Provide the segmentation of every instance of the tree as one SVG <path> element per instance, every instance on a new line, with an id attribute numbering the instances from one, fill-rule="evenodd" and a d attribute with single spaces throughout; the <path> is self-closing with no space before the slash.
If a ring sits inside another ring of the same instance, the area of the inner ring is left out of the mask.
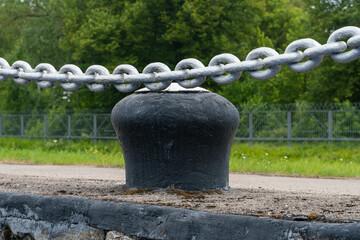
<path id="1" fill-rule="evenodd" d="M 258 31 L 255 35 L 256 39 L 251 41 L 255 43 L 252 47 L 256 48 L 261 47 L 269 47 L 277 50 L 280 54 L 284 52 L 286 48 L 291 42 L 300 38 L 307 38 L 307 34 L 308 22 L 302 1 L 286 0 L 266 0 L 260 2 L 262 9 L 257 27 Z M 294 73 L 285 66 L 282 66 L 282 69 L 278 75 L 272 79 L 264 81 L 258 81 L 253 79 L 245 73 L 239 82 L 223 87 L 222 95 L 229 97 L 234 103 L 260 103 L 264 102 L 269 103 L 289 103 L 294 102 L 301 98 L 306 91 L 306 85 L 304 88 L 304 81 L 307 77 L 307 74 L 302 74 Z M 239 97 L 236 99 L 236 93 Z"/>
<path id="2" fill-rule="evenodd" d="M 258 27 L 260 23 L 263 7 L 262 2 L 255 3 L 249 0 L 243 1 L 198 0 L 194 1 L 186 0 L 155 0 L 123 1 L 117 4 L 102 3 L 92 0 L 86 3 L 86 16 L 80 17 L 73 13 L 81 10 L 73 6 L 64 8 L 66 18 L 64 31 L 65 37 L 61 43 L 65 50 L 73 52 L 73 58 L 78 64 L 89 65 L 96 63 L 114 69 L 118 64 L 125 63 L 133 64 L 139 71 L 151 62 L 163 62 L 173 69 L 177 62 L 185 58 L 197 58 L 206 65 L 212 57 L 223 52 L 228 52 L 244 57 L 247 52 L 254 47 L 260 32 Z M 221 88 L 209 80 L 205 86 L 215 91 Z M 119 99 L 107 97 L 107 102 L 112 105 Z"/>
<path id="3" fill-rule="evenodd" d="M 80 66 L 84 72 L 92 64 L 104 65 L 111 73 L 117 65 L 125 63 L 134 65 L 140 72 L 147 64 L 160 61 L 167 64 L 172 70 L 180 60 L 187 58 L 197 58 L 206 66 L 215 55 L 225 52 L 235 54 L 242 62 L 251 50 L 260 47 L 270 47 L 282 54 L 290 42 L 298 39 L 311 37 L 324 45 L 332 31 L 346 25 L 359 25 L 360 2 L 353 0 L 259 0 L 255 1 L 247 0 L 240 1 L 226 0 L 127 0 L 120 1 L 108 0 L 48 0 L 3 0 L 0 6 L 0 54 L 11 63 L 19 59 L 27 61 L 34 67 L 41 62 L 50 62 L 58 69 L 66 63 L 73 63 Z M 234 103 L 259 103 L 263 102 L 278 103 L 287 103 L 301 101 L 331 102 L 335 99 L 341 100 L 360 101 L 360 89 L 358 67 L 358 61 L 347 64 L 338 64 L 326 57 L 323 63 L 316 70 L 303 74 L 294 73 L 285 66 L 275 78 L 265 81 L 256 81 L 244 72 L 239 81 L 227 86 L 220 86 L 209 79 L 203 86 L 221 94 Z M 23 87 L 10 82 L 0 84 L 0 103 L 3 109 L 21 110 L 33 108 L 38 109 L 49 109 L 63 104 L 61 98 L 63 89 L 58 85 L 50 90 L 42 90 L 33 83 L 29 86 Z M 127 94 L 120 93 L 113 87 L 101 93 L 92 93 L 85 86 L 73 94 L 72 108 L 76 110 L 102 108 L 109 109 Z"/>
<path id="4" fill-rule="evenodd" d="M 0 47 L 1 56 L 8 60 L 10 65 L 16 60 L 22 59 L 30 63 L 33 67 L 42 62 L 50 62 L 57 68 L 71 60 L 65 51 L 60 49 L 58 43 L 59 39 L 62 35 L 62 17 L 59 13 L 59 1 L 23 0 L 3 0 L 0 9 L 0 35 L 3 41 Z M 20 86 L 9 80 L 0 84 L 0 91 L 1 99 L 0 101 L 1 109 L 15 111 L 24 111 L 48 108 L 53 105 L 57 105 L 61 104 L 61 96 L 62 90 L 59 85 L 50 90 L 41 90 L 33 82 L 28 86 Z"/>
<path id="5" fill-rule="evenodd" d="M 333 102 L 338 99 L 342 102 L 348 100 L 354 102 L 360 102 L 360 96 L 359 69 L 360 65 L 359 60 L 344 64 L 335 62 L 328 57 L 325 57 L 324 61 L 320 67 L 310 74 L 308 91 L 304 98 L 315 102 Z M 325 43 L 330 34 L 335 30 L 345 26 L 360 26 L 360 20 L 358 17 L 360 13 L 360 2 L 352 0 L 338 0 L 334 1 L 326 0 L 321 1 L 307 0 L 306 3 L 307 9 L 311 22 L 317 24 L 312 24 L 309 28 L 309 33 L 315 39 Z"/>

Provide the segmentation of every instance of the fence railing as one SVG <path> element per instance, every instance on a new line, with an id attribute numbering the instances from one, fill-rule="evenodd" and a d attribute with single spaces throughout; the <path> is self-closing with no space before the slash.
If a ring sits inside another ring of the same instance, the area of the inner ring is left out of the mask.
<path id="1" fill-rule="evenodd" d="M 287 141 L 289 145 L 294 141 L 360 141 L 360 110 L 313 110 L 311 111 L 267 111 L 245 112 L 240 112 L 240 124 L 236 136 L 236 140 L 259 141 Z"/>
<path id="2" fill-rule="evenodd" d="M 94 139 L 95 142 L 100 139 L 117 139 L 116 135 L 111 124 L 110 118 L 110 114 L 46 114 L 37 115 L 25 114 L 5 114 L 0 116 L 0 137 L 10 137 L 33 138 L 54 138 L 77 139 L 81 138 L 88 139 Z"/>
<path id="3" fill-rule="evenodd" d="M 313 110 L 309 111 L 252 111 L 248 112 L 244 111 L 240 111 L 240 124 L 235 138 L 236 140 L 247 141 L 251 143 L 255 141 L 286 141 L 289 145 L 294 141 L 360 141 L 360 110 Z M 74 114 L 70 115 L 64 114 L 2 114 L 0 117 L 0 137 L 41 138 L 54 138 L 77 139 L 81 138 L 98 140 L 103 139 L 117 139 L 116 135 L 112 127 L 110 119 L 110 114 Z"/>

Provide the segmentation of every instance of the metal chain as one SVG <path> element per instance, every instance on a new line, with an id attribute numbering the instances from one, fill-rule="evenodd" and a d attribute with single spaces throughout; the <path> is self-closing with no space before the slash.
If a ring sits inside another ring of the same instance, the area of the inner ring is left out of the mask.
<path id="1" fill-rule="evenodd" d="M 42 63 L 33 68 L 25 61 L 15 61 L 11 67 L 5 59 L 0 58 L 0 82 L 12 77 L 17 84 L 25 85 L 34 80 L 40 88 L 52 88 L 58 81 L 65 90 L 72 91 L 78 90 L 85 83 L 90 90 L 96 92 L 105 91 L 112 83 L 120 92 L 134 92 L 142 82 L 150 91 L 159 91 L 168 87 L 172 81 L 177 81 L 183 88 L 193 88 L 199 86 L 209 77 L 218 84 L 223 85 L 232 83 L 239 79 L 242 73 L 246 71 L 254 78 L 258 80 L 266 80 L 274 77 L 281 69 L 281 65 L 287 65 L 293 72 L 302 73 L 312 70 L 320 65 L 325 55 L 329 56 L 336 62 L 344 63 L 356 60 L 360 57 L 360 28 L 352 26 L 347 26 L 334 31 L 328 39 L 327 43 L 323 45 L 312 39 L 300 39 L 289 44 L 284 53 L 280 54 L 272 48 L 263 47 L 252 50 L 247 56 L 245 61 L 240 61 L 236 56 L 226 53 L 218 55 L 212 58 L 207 68 L 198 60 L 192 58 L 181 60 L 172 72 L 167 65 L 159 62 L 151 63 L 144 68 L 143 72 L 139 73 L 135 67 L 127 64 L 123 64 L 116 67 L 112 74 L 103 66 L 95 65 L 91 66 L 83 73 L 81 69 L 75 65 L 69 64 L 65 65 L 58 71 L 51 65 L 47 63 Z M 340 40 L 348 38 L 347 42 Z M 346 51 L 348 47 L 352 50 Z"/>

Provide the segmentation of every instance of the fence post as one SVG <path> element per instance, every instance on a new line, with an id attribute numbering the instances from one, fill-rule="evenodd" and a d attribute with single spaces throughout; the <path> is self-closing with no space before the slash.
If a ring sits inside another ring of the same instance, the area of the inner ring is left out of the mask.
<path id="1" fill-rule="evenodd" d="M 328 134 L 329 144 L 331 144 L 333 136 L 332 137 L 333 121 L 333 113 L 330 109 L 328 112 Z"/>
<path id="2" fill-rule="evenodd" d="M 47 136 L 47 117 L 45 113 L 43 117 L 44 121 L 44 138 L 48 137 Z"/>
<path id="3" fill-rule="evenodd" d="M 287 131 L 288 147 L 291 147 L 291 121 L 292 123 L 291 118 L 291 111 L 288 111 L 287 114 Z"/>
<path id="4" fill-rule="evenodd" d="M 68 138 L 70 141 L 71 137 L 71 114 L 68 114 Z"/>
<path id="5" fill-rule="evenodd" d="M 20 117 L 21 122 L 20 120 L 20 127 L 21 135 L 21 139 L 23 139 L 24 135 L 24 117 L 22 114 Z"/>
<path id="6" fill-rule="evenodd" d="M 97 116 L 95 113 L 93 116 L 93 128 L 94 142 L 95 146 L 97 143 L 97 137 L 96 139 L 97 135 Z"/>
<path id="7" fill-rule="evenodd" d="M 249 112 L 249 137 L 250 143 L 252 146 L 253 142 L 253 112 Z"/>

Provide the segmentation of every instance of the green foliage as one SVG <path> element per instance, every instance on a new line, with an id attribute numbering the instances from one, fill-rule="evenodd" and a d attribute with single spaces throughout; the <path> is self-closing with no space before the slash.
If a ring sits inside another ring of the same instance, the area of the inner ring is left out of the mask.
<path id="1" fill-rule="evenodd" d="M 71 60 L 66 53 L 59 48 L 59 38 L 63 37 L 62 30 L 62 18 L 59 12 L 59 1 L 52 0 L 46 2 L 38 0 L 3 0 L 0 9 L 0 34 L 2 41 L 0 48 L 1 57 L 5 58 L 11 65 L 13 61 L 21 59 L 29 62 L 33 67 L 42 62 L 49 62 L 58 68 Z M 28 86 L 20 86 L 9 80 L 5 83 L 0 84 L 0 105 L 2 110 L 23 111 L 29 111 L 29 109 L 36 112 L 40 109 L 44 109 L 61 104 L 61 96 L 62 90 L 59 85 L 50 90 L 41 90 L 33 83 Z"/>
<path id="2" fill-rule="evenodd" d="M 262 8 L 261 16 L 259 16 L 260 21 L 257 26 L 257 33 L 252 35 L 255 36 L 255 40 L 248 39 L 254 42 L 250 49 L 247 49 L 238 56 L 245 56 L 252 49 L 264 46 L 276 49 L 279 53 L 283 53 L 286 47 L 290 42 L 299 38 L 306 38 L 307 16 L 302 2 L 287 0 L 266 0 L 264 1 L 256 1 L 261 4 Z M 272 103 L 290 103 L 295 102 L 302 97 L 305 91 L 303 85 L 303 80 L 306 75 L 297 74 L 291 71 L 284 65 L 281 71 L 275 78 L 265 81 L 257 81 L 253 79 L 247 74 L 243 74 L 239 82 L 222 88 L 221 94 L 226 97 L 231 101 L 235 103 L 250 103 L 252 104 L 265 102 Z"/>
<path id="3" fill-rule="evenodd" d="M 348 0 L 335 1 L 329 0 L 245 0 L 241 1 L 225 0 L 128 0 L 117 1 L 107 0 L 100 1 L 95 0 L 2 0 L 0 7 L 0 55 L 11 63 L 19 59 L 27 61 L 34 67 L 41 62 L 49 62 L 58 69 L 67 62 L 79 65 L 83 71 L 92 64 L 105 65 L 111 72 L 118 64 L 133 64 L 140 72 L 148 63 L 161 61 L 173 69 L 177 62 L 185 58 L 197 58 L 206 65 L 213 56 L 225 52 L 231 53 L 243 60 L 252 49 L 265 46 L 276 49 L 279 53 L 283 53 L 287 45 L 297 39 L 311 37 L 324 44 L 333 30 L 348 25 L 359 26 L 360 1 Z M 220 86 L 211 81 L 206 81 L 204 86 L 224 96 L 234 103 L 278 103 L 351 101 L 360 102 L 359 61 L 346 64 L 339 64 L 326 57 L 323 63 L 317 69 L 305 74 L 292 73 L 285 65 L 275 78 L 267 81 L 256 81 L 245 72 L 237 82 L 227 86 Z M 61 99 L 63 89 L 58 85 L 52 89 L 42 90 L 32 83 L 28 86 L 19 86 L 9 80 L 0 84 L 0 105 L 2 110 L 39 112 L 44 109 L 62 108 L 67 103 Z M 92 93 L 85 86 L 72 95 L 72 101 L 69 107 L 76 112 L 86 109 L 110 109 L 122 98 L 126 95 L 119 92 L 113 87 L 101 93 Z"/>
<path id="4" fill-rule="evenodd" d="M 344 64 L 334 62 L 329 58 L 325 58 L 321 66 L 317 69 L 309 74 L 308 87 L 307 92 L 304 96 L 304 99 L 315 102 L 333 102 L 337 100 L 344 101 L 348 100 L 354 102 L 360 102 L 360 94 L 359 69 L 360 65 L 359 60 Z M 316 41 L 325 42 L 332 31 L 345 26 L 360 26 L 360 21 L 359 17 L 360 11 L 360 2 L 352 0 L 331 1 L 329 0 L 320 1 L 314 0 L 305 0 L 311 23 L 317 23 L 313 24 L 309 27 L 309 34 L 311 34 Z"/>

